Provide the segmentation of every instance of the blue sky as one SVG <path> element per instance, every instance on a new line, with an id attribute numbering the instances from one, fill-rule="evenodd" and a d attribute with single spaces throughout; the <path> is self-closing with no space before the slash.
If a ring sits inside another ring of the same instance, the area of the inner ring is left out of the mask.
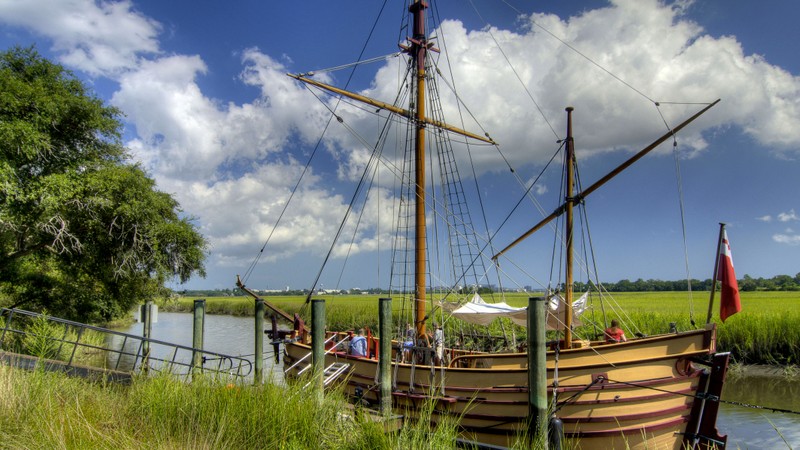
<path id="1" fill-rule="evenodd" d="M 661 112 L 671 125 L 696 108 L 666 103 L 723 101 L 678 137 L 690 275 L 701 279 L 711 277 L 719 221 L 726 222 L 738 276 L 768 277 L 800 272 L 800 63 L 798 55 L 800 5 L 791 0 L 758 2 L 713 0 L 666 3 L 650 0 L 588 1 L 578 2 L 548 1 L 444 0 L 436 6 L 444 25 L 438 33 L 458 66 L 453 72 L 466 105 L 496 140 L 523 180 L 533 179 L 554 149 L 555 136 L 504 63 L 494 43 L 498 41 L 558 136 L 564 136 L 564 106 L 575 106 L 575 135 L 585 187 L 666 130 L 651 99 L 662 102 Z M 126 144 L 164 191 L 173 193 L 210 241 L 207 278 L 189 281 L 188 288 L 233 287 L 236 274 L 244 273 L 266 239 L 328 116 L 321 102 L 283 74 L 343 65 L 356 59 L 383 4 L 377 1 L 323 2 L 204 2 L 188 1 L 0 0 L 0 47 L 35 45 L 42 54 L 67 66 L 96 90 L 98 96 L 125 112 Z M 587 203 L 601 278 L 611 281 L 642 278 L 677 279 L 686 277 L 675 165 L 669 143 L 594 194 Z M 342 127 L 334 127 L 285 223 L 278 229 L 247 284 L 257 288 L 305 287 L 311 284 L 352 191 L 351 183 L 366 151 Z M 386 284 L 381 275 L 366 275 L 384 261 L 376 254 L 389 246 L 379 221 L 366 224 L 374 232 L 360 234 L 345 276 L 334 270 L 322 276 L 324 287 L 362 287 Z M 497 226 L 521 193 L 503 165 L 489 160 L 490 150 L 480 150 L 477 168 L 481 191 L 488 205 L 490 229 Z M 384 56 L 396 51 L 403 8 L 401 2 L 387 3 L 364 57 Z M 537 279 L 548 280 L 551 238 L 534 236 L 507 256 Z M 359 69 L 351 87 L 390 101 L 396 58 Z M 528 205 L 517 211 L 498 235 L 496 245 L 502 247 L 539 220 L 541 215 Z M 347 121 L 371 143 L 374 117 L 349 110 Z M 544 32 L 540 25 L 640 91 L 634 92 Z M 557 178 L 550 175 L 537 195 L 549 213 Z M 368 207 L 386 217 L 390 194 L 384 191 L 384 200 Z M 347 81 L 347 71 L 321 75 L 341 87 Z M 339 248 L 333 259 L 341 261 L 344 250 Z M 520 285 L 537 285 L 529 280 L 516 280 Z"/>

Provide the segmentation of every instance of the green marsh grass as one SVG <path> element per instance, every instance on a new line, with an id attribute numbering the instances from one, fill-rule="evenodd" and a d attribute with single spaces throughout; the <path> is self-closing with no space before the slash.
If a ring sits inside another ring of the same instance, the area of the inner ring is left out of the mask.
<path id="1" fill-rule="evenodd" d="M 730 317 L 723 324 L 719 319 L 719 297 L 715 299 L 711 320 L 717 324 L 718 351 L 731 351 L 737 363 L 752 364 L 797 365 L 800 361 L 800 292 L 758 292 L 740 292 L 742 311 Z M 646 334 L 662 333 L 668 331 L 670 322 L 676 322 L 679 330 L 685 330 L 693 328 L 690 322 L 688 292 L 648 292 L 644 293 L 615 293 L 614 298 L 631 318 L 630 322 L 636 324 Z M 709 292 L 695 292 L 693 296 L 695 324 L 698 328 L 707 320 Z"/>
<path id="2" fill-rule="evenodd" d="M 433 430 L 425 419 L 407 424 L 397 433 L 385 434 L 381 425 L 365 419 L 365 414 L 347 412 L 341 392 L 328 393 L 321 401 L 298 384 L 293 386 L 261 385 L 230 385 L 209 380 L 186 383 L 166 375 L 136 378 L 131 385 L 121 385 L 70 378 L 62 374 L 40 371 L 28 372 L 0 365 L 0 438 L 3 448 L 16 449 L 44 448 L 117 449 L 217 449 L 240 448 L 301 449 L 399 449 L 452 448 L 457 433 L 455 421 L 440 423 Z"/>
<path id="3" fill-rule="evenodd" d="M 794 365 L 800 364 L 800 292 L 757 291 L 741 293 L 742 311 L 722 323 L 719 319 L 719 297 L 715 299 L 712 320 L 718 325 L 718 351 L 731 351 L 737 363 L 752 364 Z M 709 292 L 694 292 L 690 303 L 689 292 L 627 292 L 611 294 L 614 305 L 607 302 L 605 319 L 620 318 L 629 337 L 637 332 L 648 335 L 668 332 L 670 323 L 674 322 L 680 331 L 704 326 L 708 308 Z M 378 304 L 376 295 L 329 295 L 318 297 L 326 299 L 328 328 L 343 330 L 365 327 L 377 330 Z M 445 333 L 451 339 L 464 337 L 465 341 L 480 340 L 473 337 L 488 334 L 499 337 L 493 344 L 495 349 L 513 346 L 512 341 L 525 339 L 525 329 L 513 326 L 509 321 L 495 321 L 489 328 L 458 324 L 448 319 L 445 323 Z M 216 297 L 207 299 L 207 313 L 212 314 L 252 315 L 254 310 L 252 297 Z M 292 314 L 298 312 L 309 322 L 310 310 L 304 307 L 304 296 L 269 296 L 264 299 Z M 396 300 L 393 304 L 395 320 L 399 322 L 409 321 L 408 305 Z M 505 294 L 503 300 L 513 306 L 527 306 L 528 294 Z M 579 336 L 593 337 L 602 332 L 600 326 L 585 325 L 575 331 Z M 194 298 L 182 298 L 169 307 L 176 311 L 191 311 Z M 584 314 L 599 324 L 603 323 L 599 301 L 594 299 L 593 310 Z M 436 311 L 430 321 L 439 320 L 440 312 Z M 494 294 L 496 300 L 501 294 Z"/>
<path id="4" fill-rule="evenodd" d="M 2 343 L 2 348 L 16 353 L 26 354 L 40 358 L 67 361 L 71 360 L 76 363 L 102 366 L 105 361 L 105 352 L 101 349 L 105 347 L 104 337 L 101 333 L 91 330 L 84 329 L 79 338 L 78 331 L 75 327 L 50 321 L 46 315 L 41 315 L 36 317 L 18 316 L 13 322 L 13 328 L 26 330 L 24 335 L 10 331 L 6 332 Z M 1 317 L 0 319 L 0 333 L 5 326 Z M 78 342 L 83 345 L 75 346 L 73 342 Z"/>

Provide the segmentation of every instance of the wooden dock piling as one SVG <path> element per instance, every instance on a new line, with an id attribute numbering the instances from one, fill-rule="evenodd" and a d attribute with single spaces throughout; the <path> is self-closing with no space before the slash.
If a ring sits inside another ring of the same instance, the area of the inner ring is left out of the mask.
<path id="1" fill-rule="evenodd" d="M 259 385 L 263 382 L 263 369 L 264 363 L 263 358 L 264 352 L 263 348 L 264 330 L 265 302 L 261 299 L 257 299 L 255 303 L 255 340 L 254 371 L 254 384 Z"/>
<path id="2" fill-rule="evenodd" d="M 193 370 L 192 372 L 193 380 L 195 375 L 202 372 L 202 352 L 204 344 L 204 324 L 206 300 L 204 299 L 195 299 L 193 306 L 193 341 L 192 346 L 194 350 L 192 356 L 192 360 Z"/>
<path id="3" fill-rule="evenodd" d="M 545 333 L 546 321 L 545 297 L 530 297 L 528 304 L 527 321 L 528 335 L 527 339 L 528 347 L 528 372 L 529 400 L 528 435 L 532 440 L 538 435 L 547 436 L 547 411 L 548 407 L 547 398 L 546 342 L 546 337 Z M 544 439 L 544 450 L 547 450 L 547 439 Z"/>
<path id="4" fill-rule="evenodd" d="M 385 418 L 392 414 L 392 405 L 391 358 L 392 353 L 391 346 L 392 306 L 391 298 L 379 298 L 379 331 L 380 335 L 379 350 L 380 392 L 380 412 Z"/>

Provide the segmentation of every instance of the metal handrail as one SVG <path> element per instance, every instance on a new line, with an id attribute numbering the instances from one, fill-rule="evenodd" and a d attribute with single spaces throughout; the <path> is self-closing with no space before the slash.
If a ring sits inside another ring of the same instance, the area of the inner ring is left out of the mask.
<path id="1" fill-rule="evenodd" d="M 57 342 L 58 346 L 57 354 L 61 354 L 65 345 L 73 346 L 68 360 L 63 361 L 68 367 L 74 365 L 75 354 L 79 348 L 106 353 L 104 361 L 108 361 L 108 355 L 116 355 L 116 361 L 112 370 L 119 371 L 123 357 L 131 357 L 133 361 L 130 373 L 145 370 L 164 371 L 177 375 L 191 375 L 198 369 L 205 373 L 240 378 L 247 377 L 252 371 L 252 362 L 245 358 L 218 353 L 121 332 L 23 310 L 0 308 L 0 318 L 5 318 L 4 326 L 0 330 L 0 349 L 2 349 L 7 335 L 12 334 L 40 337 Z M 43 318 L 50 322 L 64 326 L 64 333 L 59 337 L 37 335 L 25 329 L 22 323 L 25 319 Z M 87 329 L 103 335 L 122 338 L 122 343 L 118 349 L 80 341 Z M 166 347 L 170 356 L 157 356 L 153 350 L 155 346 Z M 201 353 L 202 366 L 198 368 L 192 364 L 192 355 Z M 145 343 L 150 343 L 150 354 L 146 357 L 141 353 Z M 135 352 L 127 349 L 129 341 L 138 342 Z M 73 339 L 69 338 L 69 327 L 75 330 L 77 336 Z M 15 317 L 20 324 L 15 329 L 12 325 Z M 187 358 L 179 358 L 179 354 L 187 354 Z M 216 360 L 216 364 L 205 364 Z M 102 369 L 108 369 L 107 365 Z"/>
<path id="2" fill-rule="evenodd" d="M 295 362 L 290 366 L 284 370 L 284 374 L 288 373 L 292 369 L 302 362 L 304 361 L 312 355 L 312 352 L 310 352 Z M 333 352 L 339 345 L 349 340 L 351 338 L 347 335 L 345 338 L 338 342 L 324 353 L 326 355 Z M 324 341 L 324 344 L 327 344 L 331 341 L 337 337 L 337 333 L 331 336 L 331 337 Z M 304 368 L 300 373 L 301 373 L 306 369 Z"/>

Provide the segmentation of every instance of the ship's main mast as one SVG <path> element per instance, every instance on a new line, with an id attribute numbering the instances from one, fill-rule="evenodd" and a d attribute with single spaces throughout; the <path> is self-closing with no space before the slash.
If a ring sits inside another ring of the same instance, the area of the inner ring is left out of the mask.
<path id="1" fill-rule="evenodd" d="M 425 332 L 426 288 L 426 248 L 425 163 L 425 64 L 427 52 L 427 38 L 425 30 L 425 10 L 428 6 L 426 1 L 418 0 L 410 6 L 410 11 L 413 15 L 413 35 L 411 39 L 411 44 L 407 51 L 411 55 L 413 66 L 416 70 L 416 97 L 415 104 L 411 109 L 415 109 L 415 196 L 416 200 L 415 219 L 415 295 L 414 307 L 415 313 L 415 327 L 418 336 L 423 336 Z"/>
<path id="2" fill-rule="evenodd" d="M 401 44 L 401 48 L 411 59 L 414 80 L 410 82 L 416 91 L 407 110 L 400 107 L 332 86 L 309 78 L 311 73 L 305 75 L 287 74 L 293 78 L 302 82 L 379 108 L 409 119 L 414 123 L 414 193 L 415 197 L 414 278 L 414 317 L 417 336 L 423 336 L 425 332 L 427 277 L 426 187 L 425 142 L 425 131 L 428 126 L 490 144 L 497 145 L 489 135 L 481 136 L 453 126 L 442 121 L 426 117 L 425 107 L 426 75 L 425 65 L 429 51 L 435 51 L 426 34 L 425 13 L 429 3 L 424 0 L 416 0 L 409 8 L 413 21 L 413 35 L 408 38 L 409 44 Z"/>

